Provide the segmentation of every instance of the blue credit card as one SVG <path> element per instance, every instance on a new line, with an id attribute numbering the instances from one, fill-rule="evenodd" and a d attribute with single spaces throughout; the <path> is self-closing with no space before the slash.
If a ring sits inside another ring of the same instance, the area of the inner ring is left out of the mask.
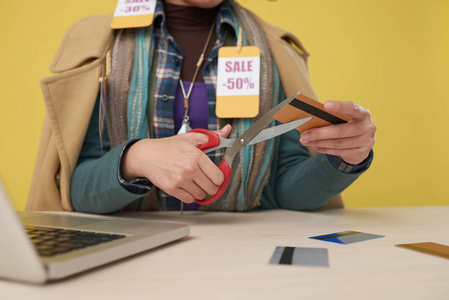
<path id="1" fill-rule="evenodd" d="M 342 244 L 347 244 L 364 241 L 383 237 L 385 236 L 381 235 L 366 233 L 355 231 L 344 231 L 340 232 L 334 233 L 318 236 L 310 237 L 308 238 L 320 240 L 328 242 L 332 242 Z"/>

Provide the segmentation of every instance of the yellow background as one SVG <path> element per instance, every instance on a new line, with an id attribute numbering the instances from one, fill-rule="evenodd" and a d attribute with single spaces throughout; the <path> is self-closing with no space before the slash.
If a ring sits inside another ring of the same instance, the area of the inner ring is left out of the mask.
<path id="1" fill-rule="evenodd" d="M 378 127 L 375 149 L 375 160 L 370 170 L 343 193 L 347 207 L 419 205 L 448 205 L 449 166 L 449 0 L 280 0 L 276 1 L 256 0 L 239 0 L 241 4 L 257 13 L 267 20 L 291 31 L 297 35 L 311 54 L 309 65 L 312 84 L 321 100 L 332 99 L 354 101 L 369 109 Z M 112 13 L 115 8 L 115 0 L 39 1 L 10 1 L 0 0 L 1 53 L 0 126 L 1 130 L 0 173 L 17 209 L 24 209 L 31 180 L 45 110 L 38 81 L 49 74 L 48 67 L 66 31 L 71 24 L 88 15 Z"/>

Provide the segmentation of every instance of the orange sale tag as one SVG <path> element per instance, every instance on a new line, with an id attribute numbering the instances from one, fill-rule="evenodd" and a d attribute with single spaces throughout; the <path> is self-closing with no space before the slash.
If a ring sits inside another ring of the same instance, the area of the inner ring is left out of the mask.
<path id="1" fill-rule="evenodd" d="M 128 28 L 146 27 L 152 24 L 157 0 L 119 0 L 117 4 L 111 24 L 111 28 L 115 29 Z"/>
<path id="2" fill-rule="evenodd" d="M 218 54 L 217 94 L 216 95 L 216 115 L 221 118 L 251 118 L 256 117 L 259 112 L 260 70 L 260 49 L 255 46 L 246 46 L 244 47 L 221 47 Z"/>

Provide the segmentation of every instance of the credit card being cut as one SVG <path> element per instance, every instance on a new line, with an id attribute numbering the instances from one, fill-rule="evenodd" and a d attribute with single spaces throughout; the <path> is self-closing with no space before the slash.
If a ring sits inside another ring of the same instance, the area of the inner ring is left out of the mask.
<path id="1" fill-rule="evenodd" d="M 298 131 L 303 132 L 309 129 L 314 128 L 322 127 L 334 124 L 347 123 L 352 117 L 342 114 L 330 113 L 324 110 L 323 104 L 308 97 L 301 93 L 299 93 L 288 105 L 276 114 L 273 118 L 282 123 L 286 123 L 300 119 L 310 117 L 312 117 L 312 120 L 296 128 Z"/>

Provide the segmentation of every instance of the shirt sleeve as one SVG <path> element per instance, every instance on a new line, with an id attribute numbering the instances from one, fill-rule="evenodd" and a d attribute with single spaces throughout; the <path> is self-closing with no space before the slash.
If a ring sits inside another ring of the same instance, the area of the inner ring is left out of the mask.
<path id="1" fill-rule="evenodd" d="M 111 149 L 108 142 L 107 129 L 105 125 L 102 143 L 100 141 L 99 129 L 98 128 L 99 101 L 98 97 L 90 122 L 82 148 L 76 168 L 72 176 L 71 185 L 71 199 L 73 207 L 77 211 L 91 213 L 111 213 L 119 210 L 146 195 L 153 186 L 146 178 L 140 178 L 127 183 L 121 176 L 120 171 L 120 164 L 122 155 L 126 147 L 137 141 L 135 140 L 130 140 Z M 101 146 L 103 143 L 103 150 Z"/>
<path id="2" fill-rule="evenodd" d="M 373 157 L 373 150 L 371 149 L 370 153 L 364 161 L 360 163 L 355 165 L 346 163 L 342 160 L 335 156 L 331 155 L 327 155 L 327 157 L 330 163 L 337 169 L 343 172 L 350 173 L 358 173 L 367 169 L 368 169 L 372 161 Z"/>
<path id="3" fill-rule="evenodd" d="M 136 140 L 132 140 L 125 144 L 122 150 L 120 155 L 120 159 L 118 164 L 117 173 L 118 179 L 122 187 L 123 187 L 127 190 L 132 193 L 141 194 L 145 194 L 148 192 L 147 191 L 151 190 L 153 186 L 151 182 L 146 178 L 143 177 L 134 179 L 130 181 L 127 181 L 122 178 L 120 170 L 121 170 L 121 163 L 123 155 L 126 150 L 126 149 L 139 140 L 135 139 Z"/>

